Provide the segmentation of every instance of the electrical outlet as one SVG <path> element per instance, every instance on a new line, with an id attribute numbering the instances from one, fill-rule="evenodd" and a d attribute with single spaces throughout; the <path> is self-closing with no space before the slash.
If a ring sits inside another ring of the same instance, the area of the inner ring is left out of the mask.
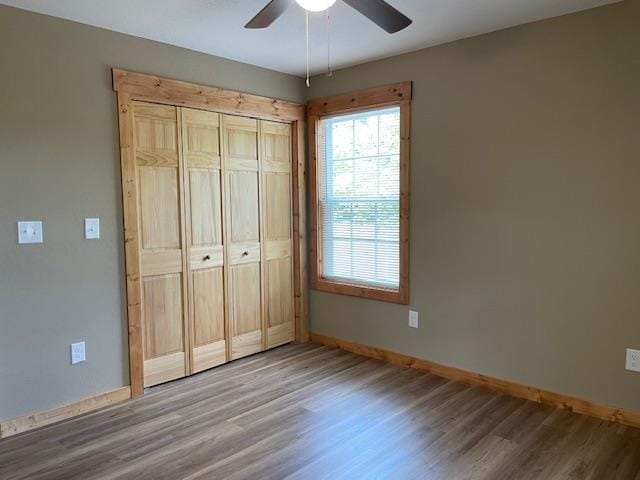
<path id="1" fill-rule="evenodd" d="M 83 340 L 82 342 L 72 343 L 71 346 L 71 363 L 75 364 L 86 361 L 85 348 L 85 343 Z"/>
<path id="2" fill-rule="evenodd" d="M 416 328 L 418 328 L 418 313 L 419 312 L 410 310 L 409 313 L 409 319 L 408 323 L 409 327 Z"/>
<path id="3" fill-rule="evenodd" d="M 640 350 L 631 349 L 627 349 L 626 352 L 627 353 L 626 358 L 626 369 L 631 371 L 640 372 Z"/>

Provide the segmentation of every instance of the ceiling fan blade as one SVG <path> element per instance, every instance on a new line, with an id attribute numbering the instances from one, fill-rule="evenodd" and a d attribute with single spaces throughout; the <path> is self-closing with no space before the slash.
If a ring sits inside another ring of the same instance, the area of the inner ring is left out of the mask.
<path id="1" fill-rule="evenodd" d="M 409 26 L 413 21 L 383 0 L 342 0 L 347 4 L 372 21 L 389 33 L 395 33 Z"/>
<path id="2" fill-rule="evenodd" d="M 296 0 L 271 0 L 260 12 L 245 25 L 245 28 L 256 29 L 265 28 L 269 26 L 289 8 Z"/>

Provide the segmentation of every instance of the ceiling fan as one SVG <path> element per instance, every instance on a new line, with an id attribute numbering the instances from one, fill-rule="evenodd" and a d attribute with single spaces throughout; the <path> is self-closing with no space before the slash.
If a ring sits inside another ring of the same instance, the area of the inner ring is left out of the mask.
<path id="1" fill-rule="evenodd" d="M 395 33 L 405 28 L 411 24 L 412 20 L 407 17 L 384 0 L 341 0 L 372 21 L 390 34 Z M 296 2 L 301 6 L 308 11 L 317 12 L 326 10 L 334 4 L 337 0 L 271 0 L 258 14 L 245 25 L 245 28 L 254 29 L 265 28 L 269 26 L 289 8 Z"/>

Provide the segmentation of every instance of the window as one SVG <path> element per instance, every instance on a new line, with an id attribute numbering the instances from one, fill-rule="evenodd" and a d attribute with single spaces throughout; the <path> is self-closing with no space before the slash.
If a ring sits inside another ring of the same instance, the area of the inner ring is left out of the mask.
<path id="1" fill-rule="evenodd" d="M 383 92 L 396 90 L 388 101 L 379 102 L 380 95 L 375 95 L 378 105 L 367 105 L 367 93 L 380 90 L 365 91 L 350 95 L 361 106 L 332 112 L 332 104 L 341 104 L 340 97 L 311 102 L 309 106 L 312 148 L 312 193 L 314 202 L 312 216 L 313 287 L 322 290 L 408 304 L 408 141 L 401 141 L 408 138 L 408 125 L 409 103 L 406 99 L 406 88 L 410 99 L 410 83 L 402 84 L 402 100 L 398 102 L 398 86 L 383 87 Z M 313 115 L 314 106 L 324 114 Z"/>
<path id="2" fill-rule="evenodd" d="M 399 289 L 400 198 L 399 127 L 399 106 L 366 112 L 325 118 L 320 121 L 324 143 L 318 147 L 322 150 L 323 162 L 318 166 L 319 184 L 319 219 L 321 224 L 323 260 L 323 277 L 327 279 L 378 287 Z"/>

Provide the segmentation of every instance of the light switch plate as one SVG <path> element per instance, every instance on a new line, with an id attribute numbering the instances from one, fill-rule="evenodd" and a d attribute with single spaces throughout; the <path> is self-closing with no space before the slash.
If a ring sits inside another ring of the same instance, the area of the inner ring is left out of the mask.
<path id="1" fill-rule="evenodd" d="M 100 225 L 99 218 L 85 218 L 85 239 L 100 239 Z"/>
<path id="2" fill-rule="evenodd" d="M 418 313 L 419 312 L 410 310 L 409 313 L 409 327 L 416 328 L 418 328 Z"/>
<path id="3" fill-rule="evenodd" d="M 18 221 L 18 244 L 36 244 L 43 243 L 43 229 L 41 221 Z"/>
<path id="4" fill-rule="evenodd" d="M 71 346 L 71 363 L 75 364 L 86 361 L 85 348 L 85 343 L 83 340 L 82 342 L 72 343 Z"/>
<path id="5" fill-rule="evenodd" d="M 640 350 L 630 349 L 626 349 L 626 369 L 631 371 L 640 372 Z"/>

